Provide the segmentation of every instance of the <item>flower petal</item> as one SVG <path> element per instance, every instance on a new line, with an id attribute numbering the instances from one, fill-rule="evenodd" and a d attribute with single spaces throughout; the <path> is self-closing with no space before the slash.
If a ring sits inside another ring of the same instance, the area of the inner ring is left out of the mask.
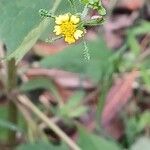
<path id="1" fill-rule="evenodd" d="M 65 39 L 66 42 L 70 44 L 75 43 L 75 38 L 72 36 L 66 36 Z"/>
<path id="2" fill-rule="evenodd" d="M 56 35 L 60 35 L 61 34 L 61 30 L 60 26 L 56 25 L 54 28 L 54 29 L 53 33 L 54 31 Z"/>
<path id="3" fill-rule="evenodd" d="M 55 23 L 59 25 L 66 21 L 69 21 L 69 14 L 65 14 L 63 15 L 59 15 L 59 16 L 55 18 Z"/>
<path id="4" fill-rule="evenodd" d="M 74 15 L 72 15 L 70 21 L 71 19 L 71 23 L 72 22 L 75 24 L 79 23 L 80 19 L 80 18 Z"/>
<path id="5" fill-rule="evenodd" d="M 64 14 L 62 17 L 62 21 L 65 22 L 65 21 L 69 21 L 69 14 Z"/>
<path id="6" fill-rule="evenodd" d="M 74 37 L 77 41 L 81 36 L 82 38 L 83 31 L 81 30 L 76 30 L 74 34 Z"/>
<path id="7" fill-rule="evenodd" d="M 60 15 L 59 16 L 55 18 L 55 23 L 59 25 L 62 24 L 63 20 L 62 21 L 63 17 L 64 16 Z"/>

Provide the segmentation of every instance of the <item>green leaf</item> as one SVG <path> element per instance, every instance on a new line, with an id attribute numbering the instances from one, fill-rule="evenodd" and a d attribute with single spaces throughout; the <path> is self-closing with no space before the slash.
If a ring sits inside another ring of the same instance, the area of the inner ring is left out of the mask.
<path id="1" fill-rule="evenodd" d="M 99 6 L 98 9 L 99 14 L 103 16 L 106 15 L 106 10 L 103 6 Z"/>
<path id="2" fill-rule="evenodd" d="M 38 142 L 40 143 L 26 144 L 24 144 L 16 148 L 18 149 L 15 150 L 67 150 L 69 149 L 65 146 L 67 145 L 62 144 L 64 145 L 56 146 L 54 146 L 54 145 L 42 142 Z"/>
<path id="3" fill-rule="evenodd" d="M 1 14 L 0 15 L 0 20 L 3 20 L 1 24 L 0 25 L 0 39 L 5 43 L 8 50 L 9 55 L 8 55 L 7 59 L 11 59 L 13 56 L 16 60 L 16 62 L 19 62 L 24 56 L 32 47 L 40 37 L 44 34 L 48 35 L 50 28 L 52 32 L 53 26 L 53 21 L 50 20 L 52 19 L 47 19 L 41 20 L 41 19 L 38 12 L 40 8 L 48 9 L 53 6 L 54 1 L 45 0 L 44 2 L 41 0 L 31 0 L 33 1 L 27 0 L 14 0 L 13 3 L 11 1 L 7 0 L 2 0 L 0 6 L 0 10 L 2 10 Z M 62 1 L 60 6 L 56 14 L 63 13 L 67 11 L 68 13 L 69 8 L 70 8 L 67 0 L 66 1 Z M 76 2 L 76 6 L 80 6 L 81 5 L 77 5 L 77 0 Z M 47 32 L 44 31 L 49 31 Z"/>
<path id="4" fill-rule="evenodd" d="M 88 4 L 89 2 L 89 0 L 79 0 L 85 4 Z"/>
<path id="5" fill-rule="evenodd" d="M 22 84 L 19 89 L 21 89 L 19 90 L 24 92 L 33 90 L 37 89 L 41 89 L 41 88 L 45 89 L 50 90 L 52 86 L 53 86 L 51 81 L 48 79 L 44 78 L 40 77 L 42 78 L 38 78 L 30 80 L 27 82 Z"/>
<path id="6" fill-rule="evenodd" d="M 97 10 L 99 13 L 99 14 L 103 16 L 106 15 L 106 10 L 103 6 L 101 1 L 99 0 L 82 0 L 80 1 L 87 5 L 93 9 Z"/>
<path id="7" fill-rule="evenodd" d="M 89 133 L 82 128 L 79 128 L 79 136 L 80 134 L 79 141 L 79 146 L 80 146 L 82 150 L 101 150 L 99 149 L 106 150 L 120 150 L 119 146 L 114 142 L 107 139 L 105 139 L 99 136 L 95 135 L 91 133 Z"/>
<path id="8" fill-rule="evenodd" d="M 125 132 L 127 137 L 128 143 L 130 146 L 131 142 L 132 144 L 135 138 L 139 132 L 138 125 L 137 127 L 138 122 L 137 118 L 134 116 L 132 117 L 127 119 L 126 117 L 125 123 L 126 125 L 125 124 L 126 129 L 125 127 Z"/>
<path id="9" fill-rule="evenodd" d="M 48 19 L 46 19 L 42 21 L 37 28 L 34 28 L 25 38 L 21 44 L 14 52 L 10 54 L 7 58 L 9 60 L 13 58 L 15 58 L 17 63 L 18 62 L 24 57 L 24 56 L 32 47 L 36 42 L 41 35 L 44 31 L 48 25 L 48 21 L 49 23 Z"/>
<path id="10" fill-rule="evenodd" d="M 139 26 L 134 27 L 132 30 L 132 31 L 134 35 L 138 35 L 145 34 L 150 32 L 150 27 L 149 29 L 150 25 L 150 22 L 144 21 L 142 21 Z"/>
<path id="11" fill-rule="evenodd" d="M 37 78 L 30 80 L 27 82 L 22 84 L 19 88 L 19 89 L 21 92 L 25 92 L 34 90 L 39 89 L 45 89 L 51 91 L 58 101 L 61 101 L 61 97 L 60 97 L 59 93 L 58 93 L 56 88 L 51 80 L 47 78 L 46 78 L 41 77 Z"/>
<path id="12" fill-rule="evenodd" d="M 67 1 L 69 0 L 62 0 L 61 4 L 59 6 L 58 10 L 56 11 L 56 15 L 58 15 L 70 12 L 70 13 L 74 14 L 75 12 L 74 11 L 70 6 L 70 2 Z M 78 13 L 82 12 L 82 11 L 84 7 L 84 6 L 81 2 L 80 4 L 80 0 L 70 0 L 68 1 L 72 1 L 73 4 Z"/>
<path id="13" fill-rule="evenodd" d="M 101 5 L 100 0 L 89 0 L 90 5 L 91 4 L 100 3 Z"/>
<path id="14" fill-rule="evenodd" d="M 68 117 L 66 118 L 70 118 L 79 117 L 87 111 L 87 108 L 85 106 L 81 105 L 81 101 L 83 97 L 83 93 L 81 92 L 79 92 L 75 94 L 67 101 L 69 102 L 65 103 L 66 104 L 62 106 L 59 111 L 58 114 L 59 115 L 65 118 Z"/>
<path id="15" fill-rule="evenodd" d="M 41 19 L 38 12 L 40 8 L 50 9 L 50 8 L 52 5 L 52 1 L 46 0 L 44 2 L 40 0 L 31 0 L 33 1 L 27 0 L 13 0 L 13 2 L 8 0 L 1 0 L 0 8 L 1 12 L 0 17 L 1 22 L 0 25 L 0 39 L 5 43 L 9 53 L 12 52 L 19 47 L 19 46 L 27 35 L 31 31 L 38 26 L 41 21 Z"/>
<path id="16" fill-rule="evenodd" d="M 23 132 L 22 131 L 19 127 L 18 127 L 10 122 L 2 119 L 0 119 L 0 127 L 4 129 L 4 128 L 9 129 L 15 131 Z"/>
<path id="17" fill-rule="evenodd" d="M 130 48 L 135 55 L 136 57 L 140 52 L 140 44 L 138 43 L 137 36 L 148 33 L 150 32 L 150 28 L 148 27 L 150 27 L 150 23 L 145 21 L 144 21 L 140 23 L 141 24 L 137 26 L 132 29 L 129 29 L 128 34 L 128 39 L 127 37 L 128 44 Z"/>
<path id="18" fill-rule="evenodd" d="M 145 85 L 146 85 L 146 87 L 150 89 L 150 70 L 148 69 L 141 69 L 141 76 L 143 80 Z"/>
<path id="19" fill-rule="evenodd" d="M 48 0 L 45 1 L 44 3 L 40 0 L 33 0 L 32 2 L 28 0 L 24 0 L 18 1 L 20 0 L 15 0 L 13 3 L 8 1 L 8 3 L 4 3 L 2 0 L 3 5 L 1 6 L 4 11 L 0 16 L 0 18 L 5 18 L 5 19 L 1 25 L 0 32 L 0 36 L 4 43 L 5 43 L 9 53 L 12 52 L 7 58 L 8 59 L 12 59 L 10 58 L 14 57 L 18 63 L 23 57 L 31 48 L 44 31 L 45 29 L 48 25 L 48 20 L 46 19 L 42 21 L 40 17 L 39 16 L 38 11 L 41 7 L 48 8 L 48 10 L 52 3 L 52 2 Z"/>
<path id="20" fill-rule="evenodd" d="M 107 48 L 104 41 L 100 38 L 99 38 L 95 41 L 91 41 L 93 42 L 88 41 L 87 44 L 89 50 L 89 54 L 91 58 L 88 62 L 84 58 L 84 45 L 85 44 L 81 43 L 77 45 L 74 45 L 67 48 L 63 51 L 55 55 L 46 57 L 40 62 L 41 66 L 47 68 L 56 68 L 65 70 L 79 73 L 87 75 L 91 77 L 94 81 L 98 81 L 99 80 L 105 75 L 111 74 L 114 69 L 116 66 L 117 65 L 113 63 L 112 59 L 114 56 L 112 52 Z"/>
<path id="21" fill-rule="evenodd" d="M 150 125 L 150 111 L 146 111 L 140 115 L 140 119 L 138 125 L 139 130 L 142 131 L 142 130 Z"/>
<path id="22" fill-rule="evenodd" d="M 74 0 L 67 0 L 72 4 L 70 5 L 74 6 Z"/>
<path id="23" fill-rule="evenodd" d="M 137 40 L 136 37 L 132 32 L 131 30 L 130 33 L 128 35 L 128 44 L 130 48 L 135 55 L 136 56 L 140 53 L 141 47 L 140 49 L 140 45 Z"/>

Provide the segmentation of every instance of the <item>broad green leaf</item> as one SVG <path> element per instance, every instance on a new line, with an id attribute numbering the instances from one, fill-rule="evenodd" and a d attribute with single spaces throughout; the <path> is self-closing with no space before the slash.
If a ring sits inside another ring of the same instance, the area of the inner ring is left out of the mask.
<path id="1" fill-rule="evenodd" d="M 82 150 L 102 150 L 100 149 L 105 150 L 121 150 L 118 145 L 114 142 L 107 139 L 105 139 L 99 136 L 95 135 L 91 133 L 89 133 L 82 128 L 79 128 L 79 146 L 80 146 Z"/>
<path id="2" fill-rule="evenodd" d="M 61 4 L 60 4 L 58 9 L 55 14 L 58 15 L 62 14 L 67 13 L 69 12 L 74 14 L 75 13 L 73 9 L 72 11 L 72 8 L 70 6 L 70 2 L 67 1 L 69 0 L 62 0 Z M 70 0 L 68 1 L 72 1 L 73 4 L 77 11 L 77 13 L 81 13 L 84 7 L 84 5 L 79 1 L 81 0 Z"/>
<path id="3" fill-rule="evenodd" d="M 19 47 L 12 53 L 6 58 L 8 59 L 15 58 L 17 63 L 18 62 L 24 57 L 24 56 L 31 48 L 36 42 L 41 35 L 45 30 L 45 29 L 48 25 L 48 21 L 49 23 L 48 19 L 46 19 L 42 21 L 37 28 L 34 28 L 25 38 Z"/>
<path id="4" fill-rule="evenodd" d="M 19 147 L 15 149 L 18 150 L 68 150 L 67 146 L 65 145 L 64 144 L 59 146 L 58 144 L 58 146 L 54 146 L 54 145 L 42 142 L 36 142 L 38 143 L 29 144 L 25 144 L 18 146 Z"/>
<path id="5" fill-rule="evenodd" d="M 100 80 L 105 74 L 111 74 L 115 67 L 113 61 L 112 62 L 114 56 L 112 52 L 107 48 L 104 41 L 100 38 L 99 38 L 95 41 L 88 41 L 87 44 L 89 49 L 89 53 L 91 57 L 92 58 L 88 61 L 87 62 L 84 58 L 84 48 L 83 43 L 81 43 L 77 45 L 71 46 L 67 48 L 63 51 L 55 55 L 46 57 L 40 63 L 42 67 L 51 68 L 56 68 L 65 70 L 79 73 L 87 75 L 92 77 L 94 81 Z"/>
<path id="6" fill-rule="evenodd" d="M 42 20 L 39 15 L 39 9 L 43 8 L 49 10 L 53 7 L 53 5 L 56 0 L 45 0 L 44 2 L 41 0 L 31 0 L 33 1 L 25 0 L 14 0 L 13 2 L 8 0 L 2 0 L 0 6 L 1 13 L 0 16 L 1 23 L 0 24 L 0 39 L 5 43 L 8 50 L 9 55 L 8 55 L 7 59 L 12 59 L 10 58 L 14 57 L 18 63 L 24 56 L 32 47 L 40 37 L 44 34 L 48 35 L 48 34 L 51 28 L 51 32 L 53 28 L 53 23 L 52 19 L 46 19 Z M 57 12 L 56 15 L 60 13 L 65 13 L 69 11 L 70 7 L 69 2 L 66 0 L 65 1 L 57 0 L 57 1 L 61 1 L 60 7 L 59 7 Z M 76 0 L 76 6 L 79 6 L 81 9 L 80 5 L 77 5 L 77 1 Z"/>
<path id="7" fill-rule="evenodd" d="M 32 31 L 32 29 L 36 28 L 41 21 L 41 19 L 38 12 L 40 8 L 50 9 L 50 7 L 52 7 L 53 2 L 49 0 L 45 0 L 43 4 L 43 1 L 41 0 L 31 0 L 33 1 L 27 0 L 13 0 L 13 2 L 8 0 L 1 0 L 0 9 L 1 10 L 0 17 L 1 22 L 0 25 L 0 39 L 5 43 L 9 53 L 14 51 L 19 46 L 30 31 Z"/>

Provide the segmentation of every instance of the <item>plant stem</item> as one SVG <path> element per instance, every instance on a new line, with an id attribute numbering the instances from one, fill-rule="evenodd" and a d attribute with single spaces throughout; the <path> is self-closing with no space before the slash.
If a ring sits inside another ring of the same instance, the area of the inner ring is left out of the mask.
<path id="1" fill-rule="evenodd" d="M 30 111 L 29 111 L 23 106 L 17 102 L 16 101 L 16 105 L 18 109 L 22 114 L 25 120 L 26 120 L 28 131 L 27 136 L 29 140 L 29 142 L 34 143 L 32 142 L 36 142 L 35 141 L 40 139 L 41 140 L 43 139 L 44 141 L 48 141 L 48 140 L 47 136 L 43 133 L 43 130 L 39 127 L 37 123 L 34 119 L 34 117 L 33 119 Z"/>
<path id="2" fill-rule="evenodd" d="M 66 134 L 52 121 L 43 113 L 25 96 L 21 95 L 18 96 L 18 101 L 25 106 L 30 110 L 39 118 L 46 124 L 65 142 L 74 150 L 81 150 Z"/>
<path id="3" fill-rule="evenodd" d="M 61 2 L 61 0 L 55 0 L 54 4 L 50 12 L 52 13 L 53 16 L 56 11 L 58 7 Z"/>
<path id="4" fill-rule="evenodd" d="M 17 124 L 17 118 L 18 114 L 17 116 L 18 113 L 17 108 L 14 102 L 12 101 L 15 99 L 11 98 L 10 97 L 10 93 L 12 93 L 12 92 L 16 86 L 17 82 L 16 84 L 16 72 L 15 59 L 12 59 L 8 61 L 8 72 L 7 87 L 7 92 L 9 100 L 8 109 L 8 119 L 11 123 L 16 124 Z M 10 145 L 14 145 L 16 141 L 16 131 L 9 130 L 8 135 L 8 142 Z"/>

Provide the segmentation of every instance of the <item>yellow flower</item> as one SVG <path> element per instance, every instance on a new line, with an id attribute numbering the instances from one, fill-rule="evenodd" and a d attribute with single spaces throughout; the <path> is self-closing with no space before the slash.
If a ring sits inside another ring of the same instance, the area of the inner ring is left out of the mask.
<path id="1" fill-rule="evenodd" d="M 80 18 L 74 15 L 69 14 L 65 14 L 63 15 L 59 15 L 59 16 L 55 18 L 55 22 L 56 24 L 54 28 L 54 31 L 56 35 L 60 35 L 64 37 L 65 41 L 70 44 L 73 43 L 81 37 L 82 37 L 84 32 L 82 30 L 78 29 L 80 21 Z"/>

